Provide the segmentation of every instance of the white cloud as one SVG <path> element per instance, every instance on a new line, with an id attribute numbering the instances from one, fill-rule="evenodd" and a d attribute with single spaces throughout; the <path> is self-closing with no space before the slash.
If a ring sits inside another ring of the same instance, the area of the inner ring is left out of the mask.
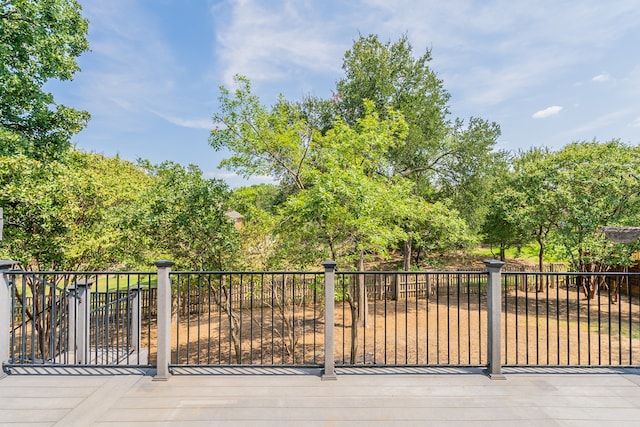
<path id="1" fill-rule="evenodd" d="M 636 127 L 640 128 L 640 117 L 638 117 L 633 121 L 632 126 L 632 127 Z"/>
<path id="2" fill-rule="evenodd" d="M 341 77 L 340 64 L 343 53 L 358 34 L 378 34 L 383 41 L 396 39 L 403 33 L 407 33 L 417 56 L 427 48 L 433 48 L 433 66 L 454 96 L 453 101 L 462 103 L 472 109 L 506 102 L 520 97 L 529 90 L 559 79 L 573 67 L 601 57 L 631 28 L 635 28 L 639 10 L 633 0 L 622 0 L 611 5 L 592 0 L 574 4 L 545 0 L 530 5 L 504 0 L 489 0 L 481 2 L 416 2 L 412 0 L 356 0 L 352 2 L 300 2 L 285 0 L 262 2 L 255 0 L 237 0 L 226 3 L 232 7 L 223 18 L 218 12 L 217 35 L 224 83 L 230 85 L 233 74 L 245 74 L 253 81 L 280 83 L 314 72 Z"/>
<path id="3" fill-rule="evenodd" d="M 550 117 L 559 114 L 563 107 L 559 106 L 551 106 L 536 112 L 532 115 L 532 118 L 536 119 L 540 119 Z"/>
<path id="4" fill-rule="evenodd" d="M 367 0 L 368 5 L 384 10 L 383 16 L 376 15 L 388 30 L 394 29 L 394 34 L 408 31 L 411 40 L 426 47 L 433 46 L 435 70 L 445 79 L 445 85 L 454 95 L 453 101 L 462 103 L 472 110 L 511 101 L 520 98 L 532 89 L 539 91 L 547 84 L 561 80 L 576 66 L 582 66 L 600 58 L 619 47 L 618 41 L 626 32 L 635 30 L 640 11 L 632 0 L 623 0 L 612 4 L 589 0 L 578 3 L 559 2 L 548 0 L 528 4 L 501 0 L 489 0 L 481 2 L 442 2 L 435 5 L 431 2 Z"/>
<path id="5" fill-rule="evenodd" d="M 338 74 L 343 46 L 335 41 L 341 39 L 334 36 L 338 28 L 329 21 L 318 19 L 312 5 L 301 2 L 273 2 L 265 7 L 262 2 L 251 0 L 233 2 L 229 20 L 219 20 L 217 34 L 218 54 L 223 64 L 222 74 L 225 85 L 231 85 L 234 74 L 244 74 L 254 81 L 289 80 L 294 73 L 316 72 Z"/>
<path id="6" fill-rule="evenodd" d="M 157 111 L 152 111 L 157 115 L 167 121 L 178 126 L 187 128 L 198 129 L 203 129 L 210 130 L 214 128 L 214 125 L 211 119 L 186 119 L 179 117 L 174 116 L 161 113 Z"/>
<path id="7" fill-rule="evenodd" d="M 610 80 L 611 78 L 611 76 L 607 73 L 604 73 L 597 75 L 592 78 L 592 81 L 599 82 L 606 82 Z"/>

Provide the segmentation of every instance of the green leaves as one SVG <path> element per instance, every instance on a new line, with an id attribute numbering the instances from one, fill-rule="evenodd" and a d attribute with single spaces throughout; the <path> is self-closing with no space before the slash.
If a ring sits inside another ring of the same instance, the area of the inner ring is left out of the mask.
<path id="1" fill-rule="evenodd" d="M 213 117 L 220 126 L 210 135 L 210 144 L 216 149 L 228 149 L 232 154 L 220 164 L 244 176 L 268 175 L 278 180 L 285 199 L 278 214 L 281 225 L 276 230 L 275 257 L 302 265 L 329 256 L 350 264 L 355 260 L 362 261 L 362 254 L 384 255 L 406 239 L 415 239 L 423 251 L 465 246 L 472 240 L 473 232 L 461 218 L 460 212 L 477 227 L 481 221 L 475 213 L 483 200 L 486 180 L 494 157 L 490 152 L 499 132 L 496 124 L 472 118 L 467 125 L 457 120 L 453 126 L 446 120 L 448 95 L 434 71 L 429 68 L 430 52 L 415 60 L 406 36 L 394 43 L 382 44 L 375 35 L 358 39 L 344 57 L 345 77 L 337 83 L 336 95 L 330 100 L 306 99 L 299 103 L 292 103 L 280 98 L 273 107 L 267 108 L 252 94 L 249 80 L 237 76 L 234 92 L 221 87 L 220 112 Z M 438 227 L 429 217 L 436 217 L 449 227 Z"/>
<path id="2" fill-rule="evenodd" d="M 0 158 L 0 202 L 5 212 L 5 233 L 0 249 L 4 256 L 20 261 L 24 267 L 43 270 L 70 269 L 98 269 L 123 267 L 134 263 L 136 251 L 131 248 L 131 235 L 126 227 L 131 209 L 139 203 L 141 193 L 149 183 L 149 177 L 129 163 L 116 158 L 106 158 L 100 155 L 72 151 L 61 161 L 40 162 L 21 155 Z"/>
<path id="3" fill-rule="evenodd" d="M 640 167 L 639 147 L 629 147 L 615 141 L 605 143 L 587 142 L 570 144 L 557 152 L 535 149 L 522 153 L 513 162 L 514 172 L 507 178 L 498 182 L 501 187 L 494 195 L 492 203 L 492 220 L 496 226 L 500 226 L 499 217 L 511 231 L 511 240 L 529 241 L 535 239 L 541 247 L 541 257 L 547 244 L 556 255 L 572 262 L 573 267 L 582 271 L 590 266 L 620 264 L 624 258 L 628 264 L 631 246 L 615 245 L 605 240 L 601 228 L 610 225 L 637 225 L 640 221 L 640 182 L 636 177 Z"/>
<path id="4" fill-rule="evenodd" d="M 156 257 L 160 255 L 169 256 L 181 269 L 208 270 L 221 270 L 232 267 L 239 244 L 238 235 L 231 221 L 225 214 L 226 203 L 229 196 L 228 187 L 222 181 L 203 178 L 201 170 L 193 165 L 186 167 L 170 162 L 166 162 L 155 166 L 148 164 L 143 165 L 148 174 L 152 176 L 152 183 L 141 197 L 143 207 L 137 211 L 131 226 L 136 232 L 137 238 L 141 240 L 140 245 L 151 256 Z"/>
<path id="5" fill-rule="evenodd" d="M 89 118 L 88 113 L 56 104 L 51 94 L 42 90 L 42 86 L 50 79 L 70 80 L 79 68 L 75 59 L 89 48 L 86 38 L 88 22 L 81 17 L 79 4 L 73 0 L 8 0 L 0 3 L 0 142 L 0 155 L 22 154 L 37 159 L 60 159 L 62 154 L 70 148 L 69 138 L 85 126 Z"/>
<path id="6" fill-rule="evenodd" d="M 616 141 L 604 143 L 591 142 L 570 144 L 550 158 L 557 175 L 557 186 L 555 192 L 559 207 L 560 220 L 554 237 L 563 254 L 570 259 L 577 268 L 584 268 L 590 264 L 612 264 L 614 258 L 618 258 L 621 253 L 628 253 L 632 245 L 615 245 L 605 240 L 601 228 L 610 225 L 636 225 L 640 223 L 640 181 L 636 178 L 640 169 L 640 152 L 638 148 L 626 146 Z M 630 262 L 627 255 L 626 263 Z"/>
<path id="7" fill-rule="evenodd" d="M 304 167 L 315 136 L 316 130 L 308 125 L 297 106 L 287 103 L 282 97 L 269 112 L 251 92 L 249 80 L 237 75 L 235 80 L 238 87 L 233 94 L 225 88 L 221 88 L 221 112 L 214 116 L 214 122 L 221 124 L 211 133 L 209 141 L 214 149 L 228 148 L 234 154 L 220 165 L 235 171 L 242 176 L 266 175 L 272 176 L 284 183 L 289 183 L 298 188 L 304 188 Z"/>

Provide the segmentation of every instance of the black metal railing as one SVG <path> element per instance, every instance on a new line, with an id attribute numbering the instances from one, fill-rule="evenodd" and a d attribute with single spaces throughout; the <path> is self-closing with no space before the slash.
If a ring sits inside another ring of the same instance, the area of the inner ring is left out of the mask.
<path id="1" fill-rule="evenodd" d="M 337 366 L 482 366 L 487 364 L 487 296 L 488 276 L 487 271 L 436 271 L 428 272 L 335 272 L 334 360 Z M 324 272 L 172 272 L 171 335 L 171 366 L 205 365 L 303 366 L 318 367 L 324 363 L 325 304 Z M 8 272 L 11 317 L 8 365 L 107 365 L 152 366 L 156 363 L 157 327 L 157 273 L 83 272 Z M 504 365 L 533 366 L 637 366 L 640 359 L 640 273 L 591 273 L 502 271 L 502 305 L 501 309 L 502 361 Z"/>
<path id="2" fill-rule="evenodd" d="M 172 359 L 171 364 L 178 365 L 278 365 L 319 366 L 323 360 L 323 337 L 324 319 L 322 291 L 324 282 L 322 273 L 304 272 L 271 272 L 267 273 L 235 272 L 171 272 L 175 326 Z"/>
<path id="3" fill-rule="evenodd" d="M 416 366 L 443 365 L 481 365 L 486 363 L 486 304 L 487 272 L 443 272 L 392 273 L 374 272 L 336 273 L 336 365 L 411 365 Z"/>
<path id="4" fill-rule="evenodd" d="M 503 289 L 503 361 L 505 365 L 622 366 L 634 366 L 640 363 L 640 273 L 510 273 L 502 273 Z"/>
<path id="5" fill-rule="evenodd" d="M 71 286 L 67 281 L 59 282 L 56 277 L 42 274 L 26 274 L 8 274 L 11 310 L 14 315 L 10 321 L 9 361 L 13 363 L 64 363 L 68 361 L 67 348 L 70 337 L 68 328 L 70 317 L 68 301 L 71 293 Z"/>
<path id="6" fill-rule="evenodd" d="M 155 331 L 155 319 L 148 308 L 156 305 L 148 291 L 144 295 L 139 292 L 155 285 L 155 273 L 73 272 L 38 272 L 12 271 L 7 274 L 11 309 L 9 355 L 7 366 L 32 364 L 53 365 L 110 365 L 147 366 L 153 363 L 152 335 Z"/>

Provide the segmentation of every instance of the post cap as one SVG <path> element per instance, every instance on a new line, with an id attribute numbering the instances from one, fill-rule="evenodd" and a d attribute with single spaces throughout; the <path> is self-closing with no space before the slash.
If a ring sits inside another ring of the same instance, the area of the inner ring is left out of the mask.
<path id="1" fill-rule="evenodd" d="M 159 268 L 164 268 L 171 267 L 175 264 L 173 261 L 167 260 L 159 260 L 154 262 L 154 265 Z"/>
<path id="2" fill-rule="evenodd" d="M 492 259 L 488 259 L 490 260 L 483 260 L 483 262 L 486 266 L 488 268 L 495 268 L 499 269 L 503 267 L 505 263 L 503 261 Z"/>
<path id="3" fill-rule="evenodd" d="M 327 270 L 335 269 L 336 265 L 337 267 L 337 262 L 336 262 L 332 260 L 325 260 L 327 261 L 323 261 L 322 264 L 325 268 Z"/>
<path id="4" fill-rule="evenodd" d="M 77 280 L 72 283 L 68 288 L 70 291 L 74 291 L 78 289 L 79 288 L 85 287 L 90 288 L 95 282 L 96 281 L 92 279 L 88 279 L 86 280 Z"/>
<path id="5" fill-rule="evenodd" d="M 17 261 L 9 260 L 0 260 L 0 270 L 7 270 L 12 268 L 18 263 Z"/>

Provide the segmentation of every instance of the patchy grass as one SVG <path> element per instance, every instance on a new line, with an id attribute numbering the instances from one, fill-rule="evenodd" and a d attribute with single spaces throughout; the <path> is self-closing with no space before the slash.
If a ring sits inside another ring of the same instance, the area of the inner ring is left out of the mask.
<path id="1" fill-rule="evenodd" d="M 151 274 L 129 275 L 131 276 L 113 274 L 115 275 L 102 275 L 98 277 L 98 279 L 94 285 L 92 290 L 95 292 L 109 292 L 129 289 L 138 286 L 145 288 L 152 288 L 157 287 L 157 274 Z"/>

